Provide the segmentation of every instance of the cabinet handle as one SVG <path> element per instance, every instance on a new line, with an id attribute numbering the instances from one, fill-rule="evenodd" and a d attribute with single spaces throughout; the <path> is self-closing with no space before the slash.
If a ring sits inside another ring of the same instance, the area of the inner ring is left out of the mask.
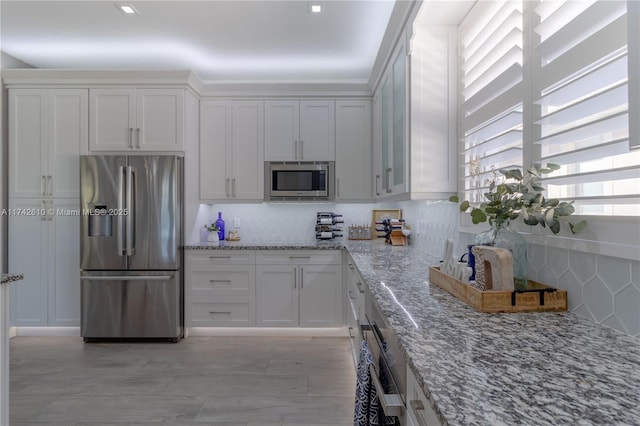
<path id="1" fill-rule="evenodd" d="M 230 197 L 229 192 L 229 186 L 230 180 L 228 177 L 225 182 L 225 195 L 226 197 Z"/>
<path id="2" fill-rule="evenodd" d="M 298 160 L 298 140 L 294 141 L 294 159 L 297 160 Z"/>
<path id="3" fill-rule="evenodd" d="M 133 149 L 134 148 L 133 143 L 133 128 L 129 128 L 129 142 L 128 144 L 131 149 Z"/>
<path id="4" fill-rule="evenodd" d="M 232 181 L 232 197 L 235 198 L 236 196 L 236 178 L 233 178 Z"/>
<path id="5" fill-rule="evenodd" d="M 353 300 L 356 298 L 353 295 L 353 294 L 352 290 L 348 290 L 349 297 L 352 301 Z"/>
<path id="6" fill-rule="evenodd" d="M 339 198 L 340 198 L 340 180 L 338 177 L 336 180 L 336 197 Z"/>
<path id="7" fill-rule="evenodd" d="M 48 175 L 47 178 L 47 195 L 52 196 L 53 194 L 53 188 L 52 175 Z"/>
<path id="8" fill-rule="evenodd" d="M 293 269 L 294 273 L 294 284 L 293 288 L 296 289 L 297 287 L 297 268 L 295 268 Z"/>
<path id="9" fill-rule="evenodd" d="M 348 327 L 348 332 L 349 336 L 351 339 L 355 339 L 355 337 L 352 333 L 353 331 L 353 327 L 349 326 L 351 327 Z"/>
<path id="10" fill-rule="evenodd" d="M 392 191 L 390 182 L 391 178 L 391 176 L 392 168 L 387 168 L 386 171 L 386 183 L 387 181 L 386 187 L 386 191 L 387 193 L 391 193 Z"/>
<path id="11" fill-rule="evenodd" d="M 137 149 L 139 149 L 141 148 L 140 135 L 140 128 L 138 128 L 136 129 L 137 139 Z"/>
<path id="12" fill-rule="evenodd" d="M 362 284 L 359 280 L 356 284 L 356 285 L 358 289 L 360 294 L 366 293 L 365 292 L 362 287 Z"/>
<path id="13" fill-rule="evenodd" d="M 354 268 L 354 267 L 353 263 L 348 263 L 348 265 L 349 269 L 353 270 Z"/>
<path id="14" fill-rule="evenodd" d="M 45 200 L 41 200 L 41 221 L 46 221 L 47 219 L 47 215 L 46 202 Z"/>
<path id="15" fill-rule="evenodd" d="M 308 254 L 307 256 L 301 255 L 295 256 L 297 255 L 295 255 L 289 256 L 289 259 L 310 259 L 310 257 Z"/>
<path id="16" fill-rule="evenodd" d="M 43 175 L 41 175 L 41 192 L 40 190 L 41 196 L 45 196 L 46 195 L 45 190 L 46 192 L 45 186 L 46 188 L 46 177 Z"/>
<path id="17" fill-rule="evenodd" d="M 303 142 L 303 141 L 304 140 L 300 140 L 300 160 L 304 160 Z"/>
<path id="18" fill-rule="evenodd" d="M 376 180 L 375 184 L 376 190 L 376 195 L 380 196 L 379 186 L 379 182 L 381 177 L 380 175 L 376 175 Z"/>
<path id="19" fill-rule="evenodd" d="M 49 209 L 48 209 L 47 213 L 48 219 L 49 221 L 53 221 L 53 214 L 48 214 L 48 212 L 53 212 L 53 202 L 52 200 L 48 200 Z"/>
<path id="20" fill-rule="evenodd" d="M 209 311 L 210 314 L 225 314 L 229 315 L 233 312 L 229 311 Z"/>
<path id="21" fill-rule="evenodd" d="M 231 259 L 231 256 L 209 256 L 209 259 Z"/>
<path id="22" fill-rule="evenodd" d="M 300 287 L 302 290 L 304 286 L 303 275 L 303 269 L 304 268 L 300 267 Z"/>
<path id="23" fill-rule="evenodd" d="M 428 426 L 427 422 L 423 419 L 422 413 L 425 409 L 424 405 L 423 405 L 422 401 L 418 400 L 411 400 L 410 402 L 410 406 L 415 415 L 416 420 L 418 421 L 418 426 Z"/>
<path id="24" fill-rule="evenodd" d="M 231 283 L 231 280 L 224 280 L 216 279 L 212 279 L 208 281 L 211 283 Z"/>

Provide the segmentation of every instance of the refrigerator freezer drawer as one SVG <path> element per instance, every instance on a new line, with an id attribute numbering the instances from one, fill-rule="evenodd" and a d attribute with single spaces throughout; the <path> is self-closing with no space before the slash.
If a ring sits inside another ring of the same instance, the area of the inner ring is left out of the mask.
<path id="1" fill-rule="evenodd" d="M 139 272 L 112 271 L 108 272 L 84 272 L 81 278 L 81 296 L 82 300 L 81 325 L 81 334 L 84 339 L 129 339 L 158 338 L 178 340 L 183 335 L 181 302 L 180 271 L 155 271 Z"/>

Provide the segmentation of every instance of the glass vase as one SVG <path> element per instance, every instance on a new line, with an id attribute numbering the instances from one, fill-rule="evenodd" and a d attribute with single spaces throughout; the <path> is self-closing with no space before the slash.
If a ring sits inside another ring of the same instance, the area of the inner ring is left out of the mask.
<path id="1" fill-rule="evenodd" d="M 511 252 L 513 261 L 513 267 L 514 285 L 515 289 L 527 289 L 528 264 L 527 257 L 527 245 L 526 241 L 522 235 L 510 229 L 508 220 L 495 220 L 490 222 L 491 228 L 488 230 L 476 235 L 475 240 L 475 245 L 484 245 L 507 249 Z"/>

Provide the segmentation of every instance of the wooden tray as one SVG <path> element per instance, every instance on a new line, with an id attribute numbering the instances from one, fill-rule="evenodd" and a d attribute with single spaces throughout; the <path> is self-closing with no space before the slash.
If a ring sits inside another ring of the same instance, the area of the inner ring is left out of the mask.
<path id="1" fill-rule="evenodd" d="M 436 267 L 429 267 L 429 282 L 445 290 L 480 312 L 531 312 L 554 311 L 567 311 L 567 292 L 530 280 L 527 290 L 505 291 L 483 291 L 443 273 Z"/>

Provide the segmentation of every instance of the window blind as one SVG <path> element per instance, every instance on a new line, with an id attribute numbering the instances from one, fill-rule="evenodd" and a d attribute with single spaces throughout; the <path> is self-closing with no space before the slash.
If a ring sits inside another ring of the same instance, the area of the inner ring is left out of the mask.
<path id="1" fill-rule="evenodd" d="M 637 120 L 637 111 L 631 116 L 629 109 L 629 56 L 626 0 L 592 1 L 569 1 L 547 0 L 539 2 L 535 9 L 534 58 L 541 58 L 532 63 L 532 79 L 534 102 L 540 107 L 533 110 L 534 138 L 534 162 L 559 164 L 562 168 L 544 180 L 548 198 L 575 200 L 576 214 L 636 216 L 640 214 L 640 150 L 630 150 L 630 116 Z"/>
<path id="2" fill-rule="evenodd" d="M 490 183 L 497 178 L 499 168 L 522 168 L 523 118 L 523 23 L 522 1 L 505 0 L 477 3 L 459 27 L 461 90 L 461 117 L 462 155 L 464 159 L 464 197 L 471 202 L 481 202 Z"/>

